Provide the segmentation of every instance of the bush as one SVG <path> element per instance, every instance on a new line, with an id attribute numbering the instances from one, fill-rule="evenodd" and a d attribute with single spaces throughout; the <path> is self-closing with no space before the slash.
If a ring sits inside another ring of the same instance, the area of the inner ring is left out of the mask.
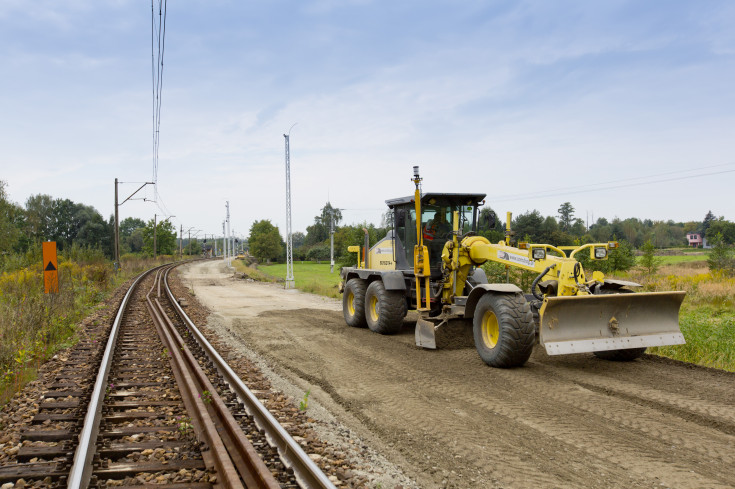
<path id="1" fill-rule="evenodd" d="M 318 263 L 322 260 L 329 260 L 330 256 L 330 247 L 325 245 L 318 245 L 313 247 L 307 252 L 306 256 L 307 260 L 315 261 Z"/>
<path id="2" fill-rule="evenodd" d="M 713 272 L 718 271 L 730 276 L 735 275 L 735 258 L 733 258 L 733 251 L 725 242 L 721 234 L 718 233 L 714 239 L 714 246 L 707 261 L 709 269 Z"/>
<path id="3" fill-rule="evenodd" d="M 530 291 L 531 285 L 538 274 L 534 272 L 528 271 L 512 266 L 508 269 L 507 278 L 506 275 L 506 266 L 501 263 L 488 261 L 481 266 L 486 273 L 489 283 L 511 283 L 516 285 L 525 291 Z"/>
<path id="4" fill-rule="evenodd" d="M 662 261 L 661 258 L 655 256 L 655 247 L 651 240 L 647 240 L 642 247 L 643 255 L 640 260 L 640 266 L 648 275 L 652 275 L 656 273 L 660 267 Z"/>
<path id="5" fill-rule="evenodd" d="M 631 246 L 627 241 L 623 240 L 618 242 L 618 248 L 610 250 L 607 260 L 592 260 L 589 256 L 589 252 L 582 252 L 574 257 L 581 263 L 588 275 L 593 271 L 599 271 L 608 274 L 619 272 L 627 271 L 634 267 L 636 263 L 636 259 Z"/>

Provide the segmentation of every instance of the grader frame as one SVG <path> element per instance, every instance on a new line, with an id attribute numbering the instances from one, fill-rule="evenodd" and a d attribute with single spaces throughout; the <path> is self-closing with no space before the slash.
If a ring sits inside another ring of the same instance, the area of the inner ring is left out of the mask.
<path id="1" fill-rule="evenodd" d="M 550 355 L 591 352 L 600 357 L 613 360 L 631 360 L 641 355 L 646 347 L 685 343 L 678 326 L 678 314 L 685 292 L 632 293 L 639 284 L 606 278 L 601 272 L 586 273 L 575 257 L 588 251 L 591 260 L 604 260 L 617 246 L 616 242 L 586 244 L 578 247 L 559 247 L 547 244 L 520 244 L 512 247 L 511 214 L 507 214 L 505 239 L 495 244 L 476 234 L 477 212 L 484 194 L 422 194 L 418 167 L 414 167 L 414 197 L 386 201 L 396 214 L 393 232 L 370 249 L 366 241 L 362 254 L 357 246 L 349 249 L 358 253 L 358 266 L 342 268 L 343 309 L 346 322 L 352 326 L 365 326 L 384 335 L 399 332 L 408 309 L 417 310 L 418 316 L 415 331 L 416 345 L 430 349 L 437 349 L 437 335 L 451 319 L 472 318 L 475 345 L 482 359 L 491 366 L 508 367 L 523 365 L 530 355 L 534 344 L 539 342 Z M 529 295 L 510 283 L 489 283 L 480 265 L 489 261 L 537 273 Z M 429 208 L 434 204 L 435 219 L 444 213 L 451 215 L 451 229 L 437 239 L 429 234 L 429 222 L 422 218 L 424 200 Z M 412 253 L 407 242 L 412 236 L 416 237 Z M 399 217 L 407 213 L 411 217 L 404 222 Z M 415 219 L 415 235 L 411 230 Z"/>

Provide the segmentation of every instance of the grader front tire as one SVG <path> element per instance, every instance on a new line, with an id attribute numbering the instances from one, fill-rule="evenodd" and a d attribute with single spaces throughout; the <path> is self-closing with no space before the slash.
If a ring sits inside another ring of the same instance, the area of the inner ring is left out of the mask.
<path id="1" fill-rule="evenodd" d="M 343 314 L 346 322 L 349 326 L 362 328 L 366 327 L 365 306 L 366 284 L 364 280 L 357 278 L 351 278 L 345 285 L 343 296 Z"/>
<path id="2" fill-rule="evenodd" d="M 365 314 L 368 327 L 372 331 L 381 334 L 394 334 L 399 332 L 402 326 L 403 320 L 406 314 L 406 307 L 405 294 L 401 291 L 392 291 L 386 290 L 382 280 L 375 280 L 368 286 L 365 297 Z"/>
<path id="3" fill-rule="evenodd" d="M 524 364 L 530 356 L 535 342 L 535 330 L 532 313 L 529 304 L 521 294 L 505 294 L 487 293 L 479 301 L 475 310 L 473 322 L 473 329 L 475 345 L 478 353 L 484 362 L 493 367 L 506 368 L 520 366 Z"/>

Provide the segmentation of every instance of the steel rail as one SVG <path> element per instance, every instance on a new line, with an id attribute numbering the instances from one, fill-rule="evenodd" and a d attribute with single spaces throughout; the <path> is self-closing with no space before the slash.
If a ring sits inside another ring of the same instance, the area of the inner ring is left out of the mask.
<path id="1" fill-rule="evenodd" d="M 182 395 L 193 407 L 193 413 L 201 425 L 203 437 L 211 448 L 215 464 L 219 474 L 218 478 L 225 487 L 242 487 L 268 489 L 280 489 L 280 485 L 249 440 L 188 347 L 158 298 L 150 298 L 156 288 L 161 289 L 162 275 L 156 274 L 156 281 L 146 297 L 148 307 L 154 317 L 159 334 L 171 353 L 177 378 L 181 377 L 180 388 Z M 207 392 L 207 397 L 200 394 Z"/>
<path id="2" fill-rule="evenodd" d="M 83 489 L 88 487 L 92 473 L 92 461 L 96 448 L 96 442 L 99 432 L 102 410 L 102 404 L 106 391 L 107 381 L 112 361 L 114 349 L 124 314 L 131 296 L 141 280 L 154 270 L 162 268 L 156 267 L 140 274 L 131 285 L 121 303 L 112 326 L 95 383 L 90 401 L 84 421 L 68 478 L 67 487 L 71 489 Z"/>
<path id="3" fill-rule="evenodd" d="M 151 300 L 151 296 L 158 283 L 154 283 L 152 288 L 146 296 L 146 305 L 162 340 L 168 349 L 171 356 L 171 362 L 180 392 L 186 408 L 192 416 L 196 431 L 207 444 L 210 450 L 219 481 L 223 486 L 229 489 L 245 489 L 222 438 L 219 435 L 215 421 L 209 414 L 200 395 L 200 391 L 193 374 L 185 359 L 185 347 L 180 347 L 176 343 L 170 330 L 175 328 L 157 300 Z"/>
<path id="4" fill-rule="evenodd" d="M 264 432 L 269 443 L 277 449 L 284 465 L 292 469 L 297 482 L 305 489 L 337 489 L 324 473 L 308 456 L 301 447 L 288 433 L 250 390 L 208 341 L 176 301 L 168 284 L 168 269 L 163 274 L 163 281 L 167 295 L 175 311 L 185 323 L 207 355 L 223 377 L 243 403 L 248 412 L 253 418 L 258 428 Z"/>
<path id="5" fill-rule="evenodd" d="M 229 455 L 248 488 L 280 489 L 280 486 L 260 455 L 248 439 L 231 412 L 197 361 L 172 323 L 165 317 L 169 334 L 176 347 L 181 349 L 183 357 L 202 392 L 209 392 L 209 398 L 207 403 L 218 423 L 218 432 Z M 163 308 L 156 298 L 155 303 L 162 312 Z"/>

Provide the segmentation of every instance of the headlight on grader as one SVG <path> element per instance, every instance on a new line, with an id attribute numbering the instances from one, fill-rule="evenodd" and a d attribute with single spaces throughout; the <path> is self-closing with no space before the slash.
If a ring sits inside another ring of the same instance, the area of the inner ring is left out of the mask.
<path id="1" fill-rule="evenodd" d="M 595 247 L 593 248 L 594 252 L 592 253 L 594 253 L 592 258 L 598 260 L 603 260 L 607 258 L 608 252 L 606 247 L 599 246 L 601 247 Z"/>
<path id="2" fill-rule="evenodd" d="M 531 253 L 531 258 L 534 260 L 542 260 L 546 258 L 546 250 L 543 248 L 532 248 Z"/>

